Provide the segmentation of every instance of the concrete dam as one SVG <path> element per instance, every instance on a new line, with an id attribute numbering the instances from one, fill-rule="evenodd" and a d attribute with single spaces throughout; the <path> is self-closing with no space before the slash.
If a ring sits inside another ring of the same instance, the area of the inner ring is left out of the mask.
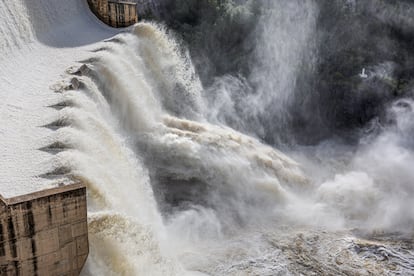
<path id="1" fill-rule="evenodd" d="M 56 57 L 68 65 L 74 56 L 82 59 L 81 49 L 90 44 L 113 36 L 117 32 L 96 22 L 89 8 L 105 23 L 113 27 L 125 27 L 137 22 L 136 3 L 113 1 L 99 1 L 101 6 L 95 6 L 95 1 L 42 1 L 29 1 L 1 2 L 0 37 L 0 60 L 1 96 L 4 100 L 1 106 L 1 132 L 0 140 L 2 144 L 0 172 L 0 228 L 0 275 L 79 275 L 86 262 L 89 252 L 87 206 L 87 188 L 83 181 L 74 180 L 73 175 L 66 168 L 48 167 L 53 161 L 49 158 L 54 158 L 66 147 L 62 143 L 53 141 L 57 137 L 52 137 L 58 130 L 59 126 L 55 127 L 53 121 L 58 111 L 64 107 L 60 105 L 61 92 L 54 91 L 57 73 L 65 71 Z M 31 69 L 38 72 L 32 75 L 16 68 L 25 60 L 31 60 Z M 73 50 L 61 55 L 59 48 L 65 45 Z M 85 34 L 90 33 L 89 37 L 76 35 L 81 25 Z M 39 59 L 50 58 L 50 62 L 39 61 Z M 35 81 L 42 75 L 43 81 Z M 11 91 L 16 94 L 10 98 Z M 103 7 L 105 3 L 103 10 L 94 9 Z M 39 160 L 46 160 L 43 164 Z"/>
<path id="2" fill-rule="evenodd" d="M 0 3 L 0 275 L 160 276 L 241 275 L 414 275 L 413 226 L 414 104 L 411 62 L 413 58 L 411 32 L 414 27 L 414 4 L 404 1 L 280 0 L 276 1 L 190 0 L 181 1 L 153 0 L 13 0 Z M 157 21 L 137 21 L 159 4 Z M 354 140 L 346 140 L 338 129 L 349 130 Z M 363 124 L 373 113 L 382 115 L 368 125 Z M 388 97 L 382 102 L 375 102 L 379 91 Z M 358 121 L 363 129 L 347 128 Z"/>
<path id="3" fill-rule="evenodd" d="M 0 195 L 0 275 L 79 275 L 86 261 L 89 252 L 87 206 L 87 187 L 81 182 L 69 180 L 63 180 L 66 176 L 61 172 L 62 180 L 56 175 L 58 170 L 63 171 L 58 168 L 40 176 L 59 184 L 59 187 L 42 186 L 40 178 L 36 178 L 30 188 L 20 184 L 23 189 L 15 188 L 14 184 L 18 186 L 19 182 L 7 186 L 0 186 L 0 193 L 5 192 L 7 198 Z M 27 42 L 45 39 L 44 44 L 54 44 L 53 30 L 46 30 L 43 35 L 39 33 L 36 24 L 43 24 L 50 25 L 52 13 L 59 14 L 59 6 L 46 8 L 47 1 L 41 1 L 36 4 L 28 4 L 19 1 L 14 4 L 0 3 L 3 13 L 7 8 L 16 13 L 3 15 L 4 20 L 8 20 L 12 15 L 27 22 L 20 21 L 17 25 L 29 24 L 27 29 L 32 31 L 19 34 L 23 41 L 15 41 L 15 45 L 8 43 L 6 33 L 15 30 L 11 22 L 2 22 L 1 36 L 6 39 L 6 43 L 0 45 L 5 54 L 0 57 L 1 64 L 6 66 L 5 70 L 9 69 L 6 59 L 15 54 L 17 48 L 24 47 Z M 132 25 L 138 22 L 137 4 L 129 2 L 105 0 L 101 1 L 87 0 L 89 7 L 94 14 L 107 25 L 118 28 Z M 84 25 L 85 21 L 94 21 L 88 13 L 88 7 L 85 0 L 68 5 L 70 10 L 77 11 L 83 18 L 80 23 Z M 37 150 L 54 154 L 60 151 L 59 143 L 51 143 L 55 146 L 42 147 Z M 110 30 L 106 30 L 97 36 L 98 41 L 115 33 Z M 53 23 L 61 24 L 68 23 L 67 18 L 70 14 Z M 16 103 L 21 103 L 22 98 L 15 98 Z M 21 13 L 25 8 L 29 10 L 27 14 Z M 8 72 L 2 72 L 1 77 L 6 76 Z M 43 19 L 37 18 L 42 15 L 46 17 Z M 16 144 L 15 148 L 20 148 L 20 144 Z M 9 88 L 3 84 L 2 88 Z M 15 84 L 13 90 L 18 88 Z M 97 23 L 87 22 L 92 25 Z M 31 166 L 26 166 L 29 171 Z M 84 43 L 79 39 L 80 44 Z"/>

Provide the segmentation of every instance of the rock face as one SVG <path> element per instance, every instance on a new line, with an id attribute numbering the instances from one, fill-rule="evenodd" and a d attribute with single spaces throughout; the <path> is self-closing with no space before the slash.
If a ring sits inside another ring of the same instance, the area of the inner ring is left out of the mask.
<path id="1" fill-rule="evenodd" d="M 160 16 L 160 13 L 162 9 L 162 6 L 168 1 L 164 0 L 130 0 L 133 2 L 137 3 L 138 9 L 137 8 L 138 16 L 141 18 L 156 18 Z"/>
<path id="2" fill-rule="evenodd" d="M 385 111 L 391 102 L 414 95 L 414 35 L 414 3 L 408 0 L 392 1 L 319 0 L 311 1 L 287 0 L 274 1 L 220 0 L 158 0 L 160 19 L 188 45 L 193 63 L 214 109 L 222 103 L 222 95 L 231 95 L 231 105 L 219 111 L 219 118 L 227 125 L 246 133 L 253 133 L 270 145 L 289 144 L 315 145 L 324 140 L 340 137 L 348 144 L 356 144 L 366 131 L 374 133 L 380 130 L 379 126 L 389 124 Z M 251 102 L 244 103 L 244 98 L 259 97 L 260 93 L 269 96 L 258 108 L 252 108 Z M 286 101 L 279 110 L 281 99 L 272 97 L 288 91 Z M 293 71 L 288 70 L 295 70 L 291 77 L 276 78 Z M 288 48 L 289 42 L 299 49 Z M 234 108 L 230 115 L 227 111 L 230 106 Z M 359 76 L 364 68 L 366 77 Z M 284 34 L 289 40 L 279 39 Z M 245 110 L 258 110 L 259 112 L 245 112 Z"/>
<path id="3" fill-rule="evenodd" d="M 127 27 L 134 24 L 138 22 L 137 4 L 133 2 L 112 0 L 88 0 L 89 6 L 94 14 L 102 21 L 108 25 L 116 28 L 123 27 Z"/>
<path id="4" fill-rule="evenodd" d="M 0 197 L 0 275 L 79 275 L 88 255 L 89 249 L 88 241 L 87 220 L 86 188 L 81 184 L 74 184 L 8 199 Z"/>

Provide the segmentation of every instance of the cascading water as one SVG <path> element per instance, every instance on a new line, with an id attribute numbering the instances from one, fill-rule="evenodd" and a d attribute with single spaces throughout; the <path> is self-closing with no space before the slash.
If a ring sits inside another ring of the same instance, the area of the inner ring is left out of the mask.
<path id="1" fill-rule="evenodd" d="M 339 172 L 333 179 L 317 182 L 306 176 L 298 164 L 277 150 L 262 144 L 255 138 L 244 135 L 224 126 L 209 124 L 205 118 L 207 111 L 203 104 L 202 88 L 189 59 L 161 26 L 141 22 L 128 34 L 123 34 L 105 42 L 81 66 L 69 68 L 68 72 L 79 86 L 78 90 L 65 92 L 65 101 L 72 103 L 61 111 L 62 117 L 71 121 L 71 127 L 59 130 L 63 143 L 74 149 L 62 152 L 57 158 L 70 163 L 74 174 L 87 183 L 90 193 L 90 212 L 91 255 L 85 274 L 95 274 L 99 271 L 111 274 L 182 274 L 184 269 L 222 275 L 241 273 L 262 274 L 286 273 L 301 269 L 299 264 L 292 265 L 291 259 L 296 254 L 305 258 L 317 241 L 325 253 L 309 260 L 318 263 L 320 273 L 330 273 L 344 268 L 329 262 L 329 245 L 342 254 L 350 254 L 355 271 L 363 271 L 358 254 L 350 249 L 355 242 L 344 231 L 337 234 L 340 240 L 331 245 L 331 237 L 316 229 L 338 230 L 353 227 L 364 229 L 396 227 L 412 225 L 411 215 L 400 210 L 410 204 L 408 199 L 396 205 L 394 196 L 384 197 L 389 189 L 384 169 L 381 177 L 372 164 L 367 166 L 364 162 L 374 162 L 379 154 L 377 147 L 398 152 L 389 135 L 395 135 L 392 130 L 386 131 L 353 157 L 350 162 L 334 170 Z M 390 113 L 397 122 L 397 128 L 407 128 L 411 105 L 410 101 L 402 100 L 390 108 Z M 391 203 L 397 209 L 388 214 L 384 208 Z M 386 271 L 386 266 L 377 265 L 371 272 Z M 400 192 L 407 191 L 409 184 L 402 184 Z M 301 241 L 300 248 L 293 248 L 297 238 Z M 356 244 L 363 250 L 370 251 L 365 244 Z M 403 169 L 400 159 L 395 166 Z M 282 249 L 286 246 L 290 249 L 287 253 Z M 402 219 L 395 216 L 406 213 Z M 413 258 L 407 252 L 404 258 Z M 294 236 L 285 233 L 293 230 Z M 412 164 L 407 154 L 407 164 Z M 394 188 L 396 198 L 400 193 Z"/>
<path id="2" fill-rule="evenodd" d="M 225 127 L 208 124 L 203 118 L 201 86 L 187 60 L 177 55 L 177 48 L 162 28 L 146 23 L 138 24 L 132 33 L 120 35 L 100 48 L 80 68 L 69 68 L 66 73 L 74 75 L 71 81 L 78 84 L 80 90 L 64 92 L 64 101 L 71 105 L 61 110 L 62 118 L 71 122 L 71 127 L 59 130 L 60 142 L 75 150 L 66 150 L 56 157 L 69 163 L 75 176 L 88 183 L 90 194 L 91 240 L 102 238 L 110 244 L 119 243 L 115 248 L 120 248 L 114 255 L 119 255 L 121 250 L 131 251 L 123 246 L 122 239 L 130 239 L 132 234 L 139 239 L 149 239 L 148 244 L 136 245 L 146 261 L 150 254 L 160 254 L 150 258 L 162 258 L 159 248 L 168 246 L 162 242 L 161 237 L 172 238 L 165 231 L 181 235 L 182 231 L 187 233 L 189 240 L 202 238 L 215 239 L 232 232 L 235 225 L 251 225 L 252 221 L 264 224 L 273 207 L 293 196 L 292 191 L 308 184 L 298 165 L 283 154 L 249 137 Z M 116 273 L 143 273 L 139 255 L 136 260 L 123 260 L 121 265 L 112 263 L 104 270 Z M 91 245 L 90 273 L 95 273 L 95 267 L 99 267 L 109 248 Z M 170 267 L 157 268 L 155 264 L 151 273 L 173 272 Z M 259 207 L 269 209 L 269 214 L 263 217 L 255 215 Z M 173 115 L 201 118 L 199 122 L 179 118 Z M 159 208 L 165 213 L 166 226 L 162 224 Z M 164 93 L 174 91 L 174 99 L 179 105 L 173 105 L 171 96 Z M 152 187 L 157 193 L 154 199 Z M 155 202 L 157 197 L 159 209 Z"/>
<path id="3" fill-rule="evenodd" d="M 260 2 L 261 12 L 248 38 L 253 46 L 242 45 L 248 54 L 245 62 L 231 59 L 238 54 L 237 47 L 229 50 L 229 57 L 223 55 L 223 61 L 245 65 L 247 69 L 234 72 L 222 65 L 219 69 L 200 68 L 200 59 L 193 66 L 194 57 L 182 42 L 163 25 L 148 22 L 140 23 L 121 33 L 100 42 L 110 31 L 101 32 L 98 42 L 85 49 L 75 65 L 68 63 L 62 79 L 50 87 L 58 94 L 51 107 L 58 110 L 49 127 L 57 128 L 42 150 L 53 152 L 53 174 L 80 180 L 87 184 L 90 254 L 82 275 L 357 275 L 414 274 L 413 230 L 414 226 L 413 143 L 414 102 L 409 92 L 379 102 L 382 109 L 364 113 L 348 127 L 342 121 L 367 105 L 364 99 L 379 99 L 367 88 L 376 86 L 384 96 L 398 71 L 403 77 L 410 72 L 408 65 L 398 67 L 396 61 L 372 61 L 366 68 L 367 75 L 361 81 L 357 75 L 363 68 L 356 68 L 351 78 L 355 83 L 344 85 L 344 76 L 337 71 L 330 80 L 331 60 L 342 60 L 342 49 L 348 56 L 347 44 L 330 47 L 321 42 L 330 34 L 327 29 L 337 27 L 326 14 L 341 11 L 338 20 L 346 20 L 359 12 L 378 15 L 375 25 L 393 18 L 392 24 L 400 24 L 393 13 L 374 13 L 373 7 L 385 3 L 362 4 L 355 1 L 288 1 Z M 67 30 L 71 17 L 63 17 L 62 26 L 54 33 L 41 33 L 36 25 L 53 29 L 49 21 L 38 17 L 32 27 L 22 15 L 21 29 L 35 29 L 25 36 L 10 25 L 0 29 L 2 36 L 10 31 L 17 38 L 1 41 L 0 49 L 10 52 L 35 39 L 57 48 L 69 38 L 59 38 L 59 31 Z M 224 7 L 232 19 L 250 23 L 257 6 L 251 1 L 234 1 Z M 327 133 L 343 134 L 346 129 L 359 139 L 357 144 L 332 137 L 326 138 Z M 366 27 L 359 29 L 350 24 L 363 45 L 372 45 L 362 39 Z M 34 16 L 40 6 L 19 1 Z M 408 24 L 411 5 L 404 2 L 405 11 L 401 19 Z M 325 94 L 329 81 L 335 82 L 331 91 L 339 91 L 337 97 Z M 0 2 L 0 6 L 24 14 L 16 5 Z M 76 5 L 68 4 L 67 10 L 86 8 L 76 0 Z M 344 30 L 335 39 L 343 42 L 348 35 Z M 345 96 L 341 94 L 343 86 L 354 88 Z M 229 71 L 209 78 L 208 73 L 221 71 Z M 387 3 L 389 10 L 402 10 Z M 330 107 L 337 104 L 340 112 Z M 205 30 L 207 38 L 215 38 Z"/>

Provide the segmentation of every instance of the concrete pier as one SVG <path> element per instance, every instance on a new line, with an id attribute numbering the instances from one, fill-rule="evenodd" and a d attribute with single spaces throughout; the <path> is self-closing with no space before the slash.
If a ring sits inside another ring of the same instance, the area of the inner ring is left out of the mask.
<path id="1" fill-rule="evenodd" d="M 0 196 L 0 275 L 21 275 L 25 276 L 40 275 L 78 275 L 83 267 L 89 252 L 87 221 L 86 189 L 84 185 L 78 183 L 7 199 Z"/>
<path id="2" fill-rule="evenodd" d="M 99 19 L 108 25 L 116 28 L 123 27 L 127 27 L 134 24 L 138 22 L 137 5 L 136 3 L 132 2 L 116 0 L 88 0 L 88 3 L 91 10 Z"/>

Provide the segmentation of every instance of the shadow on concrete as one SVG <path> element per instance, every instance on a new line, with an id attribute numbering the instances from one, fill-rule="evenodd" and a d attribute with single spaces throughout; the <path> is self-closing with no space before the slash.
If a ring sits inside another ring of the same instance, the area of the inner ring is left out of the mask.
<path id="1" fill-rule="evenodd" d="M 98 42 L 113 36 L 121 31 L 110 27 L 101 22 L 90 10 L 86 0 L 24 0 L 24 5 L 27 10 L 28 18 L 32 26 L 34 34 L 38 41 L 49 46 L 59 48 L 69 48 L 82 46 Z"/>

